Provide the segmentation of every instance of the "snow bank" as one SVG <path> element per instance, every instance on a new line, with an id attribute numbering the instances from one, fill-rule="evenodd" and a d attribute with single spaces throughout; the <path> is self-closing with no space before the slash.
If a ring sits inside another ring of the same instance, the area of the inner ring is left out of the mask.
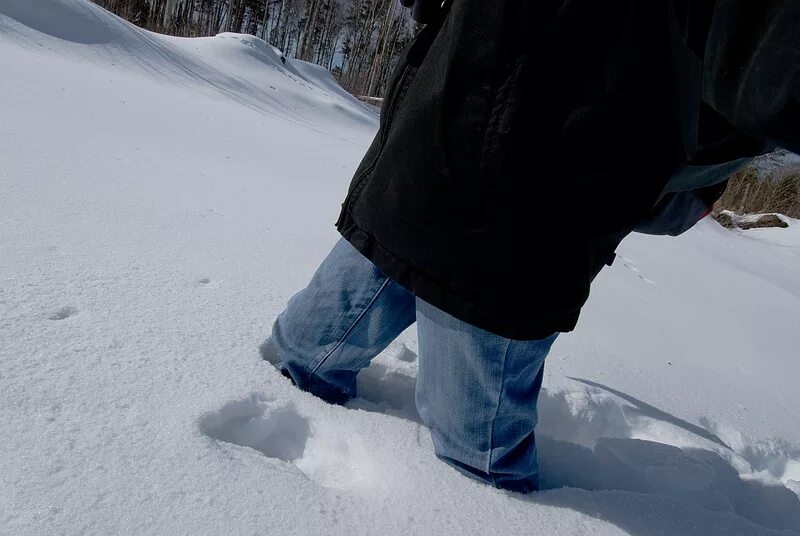
<path id="1" fill-rule="evenodd" d="M 800 226 L 735 233 L 707 221 L 679 240 L 636 236 L 623 243 L 616 264 L 602 274 L 577 332 L 560 338 L 547 364 L 538 435 L 546 491 L 524 498 L 473 483 L 437 460 L 412 403 L 417 362 L 415 330 L 406 333 L 359 378 L 360 397 L 346 408 L 329 406 L 295 388 L 262 359 L 258 348 L 285 302 L 308 278 L 337 237 L 332 227 L 351 175 L 377 127 L 375 114 L 343 92 L 323 70 L 300 62 L 282 61 L 275 49 L 252 37 L 228 34 L 206 39 L 174 39 L 141 31 L 84 0 L 0 0 L 0 297 L 0 534 L 85 533 L 188 534 L 636 534 L 795 534 L 800 533 L 797 322 L 800 305 Z"/>
<path id="2" fill-rule="evenodd" d="M 254 36 L 224 33 L 212 38 L 190 39 L 167 37 L 143 30 L 111 15 L 99 7 L 84 0 L 38 0 L 31 2 L 16 0 L 0 0 L 0 35 L 8 44 L 49 50 L 66 60 L 92 64 L 113 71 L 123 69 L 175 86 L 231 99 L 256 111 L 309 127 L 318 127 L 327 122 L 335 122 L 337 132 L 349 129 L 371 130 L 376 119 L 373 111 L 321 76 L 314 75 L 312 80 L 306 79 L 295 67 L 293 60 L 282 61 L 274 48 Z M 300 65 L 301 70 L 313 73 L 307 66 Z M 317 79 L 325 81 L 320 86 L 315 83 Z"/>

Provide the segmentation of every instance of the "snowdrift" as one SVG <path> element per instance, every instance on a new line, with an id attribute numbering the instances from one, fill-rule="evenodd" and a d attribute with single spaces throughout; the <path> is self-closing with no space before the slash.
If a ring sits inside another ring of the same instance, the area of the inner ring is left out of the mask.
<path id="1" fill-rule="evenodd" d="M 371 128 L 375 120 L 374 113 L 340 88 L 330 74 L 322 75 L 319 68 L 291 60 L 283 61 L 274 48 L 255 36 L 225 33 L 212 38 L 188 39 L 167 37 L 143 30 L 84 0 L 0 0 L 0 32 L 7 41 L 31 47 L 43 47 L 68 58 L 106 66 L 123 67 L 170 84 L 222 95 L 260 112 L 308 126 L 327 120 Z"/>

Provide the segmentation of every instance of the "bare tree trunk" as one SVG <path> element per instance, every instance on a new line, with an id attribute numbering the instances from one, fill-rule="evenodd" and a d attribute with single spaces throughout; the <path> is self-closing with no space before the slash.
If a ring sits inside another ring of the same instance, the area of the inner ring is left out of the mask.
<path id="1" fill-rule="evenodd" d="M 303 60 L 307 60 L 310 38 L 316 23 L 316 19 L 318 10 L 319 0 L 310 0 L 309 8 L 308 8 L 305 26 L 299 46 L 299 51 L 298 56 Z"/>
<path id="2" fill-rule="evenodd" d="M 366 91 L 365 94 L 371 96 L 374 94 L 381 72 L 381 68 L 390 35 L 390 27 L 393 16 L 395 3 L 391 2 L 388 11 L 384 18 L 378 38 L 375 55 L 374 55 L 367 81 Z"/>
<path id="3" fill-rule="evenodd" d="M 344 87 L 355 93 L 377 95 L 384 90 L 388 75 L 400 49 L 410 38 L 412 31 L 407 12 L 396 5 L 398 0 L 92 0 L 97 4 L 149 30 L 181 36 L 201 36 L 214 35 L 223 31 L 252 33 L 282 48 L 286 55 L 314 61 L 334 71 Z"/>

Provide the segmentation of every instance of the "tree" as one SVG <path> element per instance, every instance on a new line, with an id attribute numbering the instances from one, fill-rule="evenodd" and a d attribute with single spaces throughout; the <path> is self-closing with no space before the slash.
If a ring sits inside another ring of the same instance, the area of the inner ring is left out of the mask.
<path id="1" fill-rule="evenodd" d="M 317 63 L 332 71 L 347 90 L 360 95 L 379 96 L 385 91 L 389 74 L 401 50 L 406 46 L 418 29 L 405 9 L 400 8 L 397 0 L 93 0 L 99 5 L 148 30 L 184 37 L 212 36 L 222 31 L 251 34 L 277 46 L 287 56 Z"/>

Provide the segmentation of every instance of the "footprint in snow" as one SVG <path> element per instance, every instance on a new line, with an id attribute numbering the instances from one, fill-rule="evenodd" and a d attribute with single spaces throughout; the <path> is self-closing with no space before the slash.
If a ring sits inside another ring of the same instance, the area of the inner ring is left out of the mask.
<path id="1" fill-rule="evenodd" d="M 48 318 L 50 320 L 59 321 L 73 316 L 78 313 L 78 309 L 70 306 L 65 306 L 52 313 Z"/>
<path id="2" fill-rule="evenodd" d="M 640 269 L 636 267 L 637 263 L 632 260 L 620 255 L 616 255 L 622 262 L 623 260 L 623 265 L 640 279 L 644 282 L 652 285 L 656 285 L 656 283 L 642 274 Z"/>
<path id="3" fill-rule="evenodd" d="M 270 401 L 262 394 L 254 393 L 244 399 L 227 402 L 217 411 L 202 416 L 198 423 L 201 431 L 209 437 L 221 443 L 253 449 L 266 457 L 295 468 L 310 480 L 322 486 L 339 489 L 350 489 L 372 480 L 372 472 L 369 462 L 369 450 L 360 438 L 345 433 L 337 423 L 324 421 L 312 424 L 310 419 L 300 414 L 292 403 L 282 404 Z"/>
<path id="4" fill-rule="evenodd" d="M 247 399 L 227 402 L 220 410 L 203 416 L 200 420 L 200 428 L 207 436 L 220 441 L 254 449 L 268 457 L 290 462 L 302 457 L 305 449 L 306 443 L 311 433 L 308 420 L 298 414 L 292 405 L 272 408 L 263 396 L 253 394 Z"/>

